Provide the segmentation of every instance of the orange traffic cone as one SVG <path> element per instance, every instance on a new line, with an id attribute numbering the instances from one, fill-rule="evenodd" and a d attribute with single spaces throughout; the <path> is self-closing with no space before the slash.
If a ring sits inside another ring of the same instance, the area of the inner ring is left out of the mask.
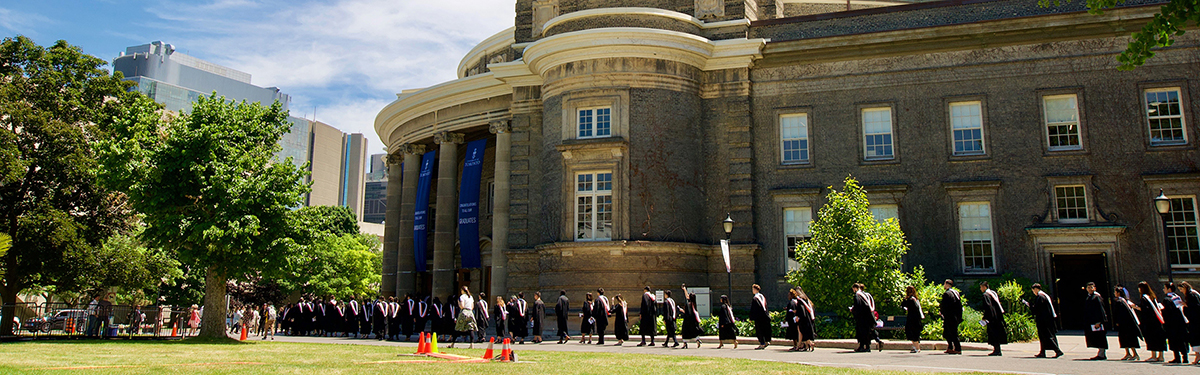
<path id="1" fill-rule="evenodd" d="M 510 355 L 511 351 L 510 346 L 510 340 L 506 338 L 503 342 L 501 356 L 501 362 L 509 362 Z"/>
<path id="2" fill-rule="evenodd" d="M 172 331 L 171 335 L 172 337 L 176 337 L 178 334 L 178 327 L 179 323 L 178 322 L 174 322 L 176 323 L 172 326 Z"/>
<path id="3" fill-rule="evenodd" d="M 419 334 L 418 345 L 416 354 L 424 354 L 426 353 L 425 348 L 425 336 L 423 332 L 422 332 L 420 333 Z"/>
<path id="4" fill-rule="evenodd" d="M 495 341 L 495 337 L 492 337 L 489 342 L 489 345 L 486 350 L 485 353 L 482 358 L 485 359 L 491 360 L 494 356 L 493 347 Z"/>
<path id="5" fill-rule="evenodd" d="M 431 333 L 431 347 L 428 352 L 435 354 L 439 353 L 437 343 L 437 334 L 435 333 Z"/>
<path id="6" fill-rule="evenodd" d="M 240 331 L 241 331 L 240 338 L 239 340 L 241 341 L 245 341 L 247 338 L 247 330 L 244 326 Z"/>

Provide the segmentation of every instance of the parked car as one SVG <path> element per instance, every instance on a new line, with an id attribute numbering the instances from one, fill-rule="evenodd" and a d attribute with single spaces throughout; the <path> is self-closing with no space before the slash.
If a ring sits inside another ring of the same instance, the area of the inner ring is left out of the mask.
<path id="1" fill-rule="evenodd" d="M 40 331 L 44 333 L 48 333 L 53 330 L 64 330 L 67 326 L 67 320 L 73 320 L 75 331 L 82 331 L 86 329 L 87 317 L 87 310 L 77 309 L 68 309 L 59 311 L 54 315 L 49 317 L 37 318 L 32 318 L 26 321 L 22 328 L 30 332 Z"/>

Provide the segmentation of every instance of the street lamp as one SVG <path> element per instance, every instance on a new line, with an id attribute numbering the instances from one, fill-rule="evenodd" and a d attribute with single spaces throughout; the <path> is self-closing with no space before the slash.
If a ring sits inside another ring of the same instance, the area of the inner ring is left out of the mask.
<path id="1" fill-rule="evenodd" d="M 726 236 L 725 240 L 727 248 L 730 242 L 734 222 L 730 215 L 727 212 L 727 218 L 723 222 L 723 228 Z M 729 291 L 728 295 L 731 301 L 732 299 L 732 289 L 731 266 L 727 263 L 727 267 L 728 287 Z M 727 262 L 731 262 L 730 256 L 727 254 Z"/>
<path id="2" fill-rule="evenodd" d="M 1154 204 L 1162 222 L 1164 237 L 1164 247 L 1167 256 L 1168 270 L 1168 281 L 1173 284 L 1173 269 L 1170 250 L 1169 246 L 1170 236 L 1168 232 L 1167 221 L 1168 215 L 1170 211 L 1170 199 L 1164 194 L 1162 189 L 1160 189 L 1160 195 L 1154 199 Z"/>

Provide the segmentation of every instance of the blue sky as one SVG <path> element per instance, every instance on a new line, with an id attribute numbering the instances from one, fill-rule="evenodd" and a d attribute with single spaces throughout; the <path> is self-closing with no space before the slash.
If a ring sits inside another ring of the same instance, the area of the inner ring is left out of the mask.
<path id="1" fill-rule="evenodd" d="M 315 107 L 317 119 L 345 131 L 369 134 L 371 153 L 378 153 L 382 147 L 373 129 L 374 116 L 403 89 L 426 87 L 456 78 L 455 70 L 462 56 L 480 41 L 513 25 L 514 0 L 343 0 L 309 1 L 200 0 L 184 1 L 158 0 L 118 1 L 0 0 L 0 36 L 26 35 L 44 46 L 62 38 L 87 53 L 110 61 L 127 47 L 159 40 L 175 45 L 180 52 L 252 74 L 252 83 L 262 87 L 275 86 L 292 96 L 292 115 L 311 118 Z"/>

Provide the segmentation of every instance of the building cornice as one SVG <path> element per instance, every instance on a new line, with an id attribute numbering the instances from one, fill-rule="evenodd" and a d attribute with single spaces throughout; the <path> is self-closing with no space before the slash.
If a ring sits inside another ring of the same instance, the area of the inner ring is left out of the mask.
<path id="1" fill-rule="evenodd" d="M 392 139 L 392 133 L 404 124 L 417 118 L 440 109 L 486 99 L 512 94 L 512 87 L 497 78 L 490 72 L 451 81 L 417 91 L 399 94 L 398 99 L 381 110 L 375 121 L 375 130 L 385 144 L 389 145 L 389 151 L 401 144 L 412 140 Z"/>
<path id="2" fill-rule="evenodd" d="M 458 66 L 457 73 L 459 78 L 465 78 L 468 70 L 473 65 L 477 63 L 483 58 L 491 54 L 505 49 L 512 48 L 515 42 L 515 27 L 510 27 L 486 39 L 478 44 L 463 57 Z"/>
<path id="3" fill-rule="evenodd" d="M 600 28 L 564 33 L 539 40 L 526 48 L 523 55 L 532 72 L 542 76 L 552 68 L 571 62 L 607 58 L 641 58 L 658 59 L 681 62 L 705 70 L 713 70 L 750 67 L 754 60 L 761 57 L 761 50 L 766 44 L 766 39 L 740 39 L 712 41 L 700 36 L 680 32 L 650 28 L 618 27 L 614 28 Z"/>

